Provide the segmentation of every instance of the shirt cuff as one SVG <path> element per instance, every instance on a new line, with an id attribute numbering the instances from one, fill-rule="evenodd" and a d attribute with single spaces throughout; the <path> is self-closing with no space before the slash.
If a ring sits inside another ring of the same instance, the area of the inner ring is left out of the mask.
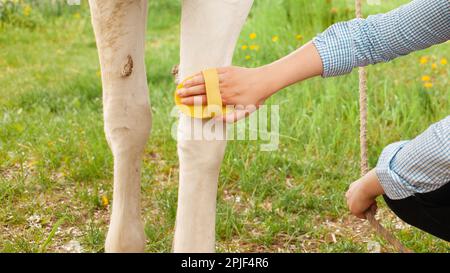
<path id="1" fill-rule="evenodd" d="M 322 77 L 330 77 L 342 75 L 350 73 L 354 67 L 355 59 L 353 47 L 352 34 L 349 25 L 352 21 L 348 22 L 343 22 L 334 24 L 322 33 L 317 35 L 313 40 L 313 43 L 317 49 L 323 64 L 323 72 Z"/>
<path id="2" fill-rule="evenodd" d="M 398 175 L 393 167 L 393 162 L 395 159 L 397 154 L 404 146 L 409 141 L 401 141 L 388 145 L 382 152 L 379 158 L 376 168 L 376 173 L 380 182 L 380 183 L 384 190 L 386 195 L 393 200 L 403 199 L 413 195 L 414 191 L 410 188 L 408 183 L 403 178 Z"/>

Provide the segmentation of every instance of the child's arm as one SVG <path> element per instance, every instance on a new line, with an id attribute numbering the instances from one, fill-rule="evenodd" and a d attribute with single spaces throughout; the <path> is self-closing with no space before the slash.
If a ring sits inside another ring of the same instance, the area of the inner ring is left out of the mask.
<path id="1" fill-rule="evenodd" d="M 314 76 L 321 75 L 323 71 L 323 67 L 321 59 L 317 50 L 313 43 L 309 42 L 304 46 L 285 57 L 268 65 L 256 68 L 230 67 L 218 68 L 221 92 L 223 103 L 229 105 L 258 105 L 274 93 L 287 86 Z M 191 79 L 184 83 L 184 87 L 178 91 L 179 96 L 182 97 L 182 103 L 187 104 L 193 104 L 195 96 L 202 96 L 202 102 L 206 103 L 205 89 L 203 76 L 200 72 Z"/>
<path id="2" fill-rule="evenodd" d="M 270 95 L 291 84 L 319 75 L 326 77 L 341 75 L 348 73 L 355 67 L 389 61 L 397 57 L 441 43 L 450 39 L 450 0 L 416 0 L 387 13 L 370 16 L 366 19 L 356 19 L 335 24 L 318 36 L 314 40 L 285 57 L 271 64 L 261 67 L 252 69 L 235 67 L 219 68 L 220 88 L 224 103 L 230 105 L 258 105 L 264 102 Z M 180 96 L 184 97 L 183 104 L 193 104 L 193 96 L 203 96 L 203 103 L 206 103 L 203 77 L 199 74 L 186 84 L 186 88 L 180 90 Z"/>

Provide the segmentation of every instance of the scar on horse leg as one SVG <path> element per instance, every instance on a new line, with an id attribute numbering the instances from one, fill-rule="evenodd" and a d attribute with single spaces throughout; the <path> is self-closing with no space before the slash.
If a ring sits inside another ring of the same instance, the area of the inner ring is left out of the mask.
<path id="1" fill-rule="evenodd" d="M 133 70 L 133 60 L 131 56 L 129 55 L 128 54 L 127 59 L 126 63 L 123 66 L 122 72 L 121 73 L 122 77 L 126 77 L 130 76 Z"/>

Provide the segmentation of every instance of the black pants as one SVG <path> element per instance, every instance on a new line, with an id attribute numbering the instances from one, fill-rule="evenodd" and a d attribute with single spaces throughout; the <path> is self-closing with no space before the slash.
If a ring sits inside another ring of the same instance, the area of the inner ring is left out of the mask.
<path id="1" fill-rule="evenodd" d="M 450 183 L 448 183 L 436 190 L 431 192 L 420 194 L 419 193 L 404 199 L 396 200 L 391 200 L 385 194 L 383 197 L 390 209 L 400 218 L 407 223 L 433 235 L 450 242 Z"/>

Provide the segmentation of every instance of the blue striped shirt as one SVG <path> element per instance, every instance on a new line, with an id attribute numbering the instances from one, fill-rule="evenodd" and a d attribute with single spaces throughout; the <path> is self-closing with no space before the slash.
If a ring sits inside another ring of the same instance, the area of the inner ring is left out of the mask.
<path id="1" fill-rule="evenodd" d="M 328 77 L 346 74 L 351 72 L 353 68 L 382 62 L 386 62 L 403 55 L 448 41 L 450 37 L 450 0 L 416 0 L 387 13 L 370 16 L 366 19 L 356 19 L 345 22 L 336 23 L 313 39 L 314 44 L 319 52 L 322 60 L 324 69 L 323 76 Z M 442 120 L 432 125 L 424 132 L 413 140 L 394 143 L 384 149 L 378 161 L 376 172 L 387 196 L 392 199 L 402 199 L 418 193 L 430 192 L 439 188 L 450 181 L 450 115 Z"/>

